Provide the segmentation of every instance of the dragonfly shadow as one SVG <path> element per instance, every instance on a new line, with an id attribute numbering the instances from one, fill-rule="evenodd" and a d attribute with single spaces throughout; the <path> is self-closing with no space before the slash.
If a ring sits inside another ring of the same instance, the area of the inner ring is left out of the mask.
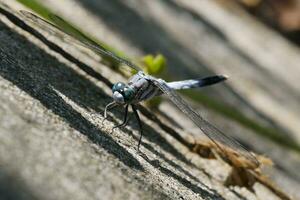
<path id="1" fill-rule="evenodd" d="M 132 8 L 126 4 L 126 2 L 119 0 L 112 1 L 98 0 L 91 0 L 87 1 L 78 1 L 78 3 L 85 7 L 95 15 L 102 19 L 102 21 L 112 29 L 122 35 L 141 50 L 146 53 L 160 52 L 168 58 L 168 65 L 173 67 L 168 72 L 169 76 L 175 79 L 182 78 L 194 78 L 196 74 L 214 74 L 210 68 L 199 59 L 199 57 L 189 50 L 184 47 L 171 35 L 166 32 L 160 25 L 150 18 L 145 19 Z M 165 0 L 161 3 L 165 4 L 179 14 L 187 14 L 193 17 L 193 20 L 201 27 L 205 27 L 207 30 L 207 34 L 211 34 L 215 37 L 222 40 L 222 42 L 229 49 L 259 70 L 258 74 L 263 73 L 265 77 L 269 77 L 271 81 L 285 88 L 293 94 L 295 94 L 295 91 L 291 91 L 291 88 L 286 85 L 281 81 L 277 79 L 263 69 L 258 63 L 232 44 L 219 28 L 214 25 L 198 14 L 181 6 L 170 0 Z M 257 109 L 247 100 L 236 92 L 235 92 L 233 88 L 226 84 L 222 84 L 216 88 L 212 87 L 203 90 L 202 92 L 217 99 L 222 99 L 222 102 L 232 106 L 232 102 L 238 102 L 240 107 L 242 107 L 250 112 L 255 114 L 258 118 L 265 122 L 268 126 L 281 131 L 283 136 L 284 135 L 292 140 L 292 134 L 286 129 L 277 123 Z M 244 126 L 249 126 L 248 124 L 241 122 Z M 276 99 L 281 97 L 275 95 Z M 256 131 L 253 127 L 249 127 Z M 275 134 L 281 134 L 279 132 Z"/>
<path id="2" fill-rule="evenodd" d="M 111 138 L 108 134 L 103 132 L 80 113 L 73 108 L 70 103 L 63 99 L 62 94 L 77 104 L 85 108 L 92 108 L 99 111 L 103 109 L 104 102 L 108 101 L 109 97 L 99 88 L 84 77 L 78 74 L 77 72 L 61 63 L 28 41 L 22 36 L 10 31 L 7 35 L 7 40 L 1 43 L 0 76 L 11 82 L 32 97 L 36 99 L 44 106 L 60 117 L 69 124 L 69 126 L 77 130 L 82 134 L 88 137 L 90 141 L 105 149 L 126 165 L 139 170 L 144 170 L 141 165 L 130 153 Z M 5 25 L 0 23 L 1 29 L 10 29 Z M 11 41 L 19 41 L 18 43 Z"/>
<path id="3" fill-rule="evenodd" d="M 158 160 L 150 160 L 145 154 L 141 153 L 140 154 L 144 159 L 147 162 L 162 173 L 169 177 L 171 177 L 175 179 L 184 186 L 189 189 L 195 193 L 200 195 L 201 197 L 205 197 L 205 199 L 214 200 L 224 200 L 224 199 L 216 190 L 209 188 L 198 180 L 196 177 L 192 176 L 192 175 L 181 168 L 176 168 L 178 165 L 175 164 L 163 157 L 165 161 L 167 161 L 170 165 L 174 167 L 181 172 L 182 172 L 195 182 L 197 183 L 193 183 L 189 180 L 181 176 L 174 172 L 174 170 L 168 169 L 168 168 L 161 165 L 160 164 Z M 156 151 L 153 149 L 152 149 L 152 150 Z"/>
<path id="4" fill-rule="evenodd" d="M 178 171 L 184 174 L 188 177 L 194 181 L 199 182 L 200 182 L 200 180 L 189 172 L 187 171 L 182 167 L 178 164 L 177 164 L 173 161 L 167 158 L 164 154 L 159 152 L 153 148 L 153 147 L 148 144 L 144 142 L 143 143 L 144 147 L 150 151 L 154 154 L 156 155 L 164 161 L 170 166 L 174 168 L 174 170 Z M 213 178 L 208 174 L 202 169 L 201 169 L 205 175 L 211 177 L 209 178 Z M 144 159 L 145 157 L 148 158 L 142 152 L 141 155 L 143 155 Z M 192 167 L 199 169 L 198 167 L 194 166 Z M 147 160 L 148 163 L 149 161 L 149 159 L 145 159 Z M 157 162 L 155 161 L 150 161 L 153 162 Z"/>
<path id="5" fill-rule="evenodd" d="M 198 167 L 193 164 L 188 160 L 171 145 L 159 134 L 150 127 L 145 124 L 143 124 L 144 135 L 144 139 L 141 144 L 144 148 L 148 150 L 158 157 L 164 162 L 168 165 L 168 167 L 164 167 L 160 164 L 158 160 L 151 160 L 144 154 L 142 149 L 139 153 L 144 159 L 147 162 L 164 174 L 169 177 L 173 178 L 187 188 L 203 197 L 207 197 L 209 199 L 223 200 L 224 198 L 215 190 L 210 188 L 203 183 L 198 178 L 188 171 L 184 169 L 181 165 L 176 163 L 176 162 L 169 159 L 162 153 L 158 151 L 149 143 L 144 141 L 146 139 L 152 143 L 158 144 L 164 151 L 169 153 L 173 155 L 177 159 L 193 168 L 196 168 L 196 170 L 201 170 L 206 177 L 213 178 L 205 170 Z M 124 132 L 131 134 L 129 130 L 123 129 Z M 149 115 L 143 109 L 143 114 Z M 129 124 L 128 126 L 136 127 L 135 125 Z M 134 136 L 136 140 L 137 142 L 139 137 Z M 177 172 L 184 174 L 184 176 L 180 175 Z M 191 179 L 194 183 L 190 182 Z M 170 167 L 174 170 L 169 169 Z M 139 105 L 139 110 L 141 107 Z M 188 179 L 184 177 L 185 175 Z"/>

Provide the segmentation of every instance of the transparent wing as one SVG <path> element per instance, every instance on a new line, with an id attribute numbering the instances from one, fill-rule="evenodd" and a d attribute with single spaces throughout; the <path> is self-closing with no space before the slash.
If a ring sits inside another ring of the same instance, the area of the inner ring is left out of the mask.
<path id="1" fill-rule="evenodd" d="M 259 166 L 259 162 L 253 154 L 246 150 L 246 148 L 244 147 L 235 140 L 232 138 L 226 135 L 213 125 L 204 119 L 192 108 L 173 90 L 169 87 L 168 87 L 167 83 L 162 80 L 160 80 L 152 79 L 152 80 L 156 86 L 162 90 L 162 92 L 166 94 L 175 105 L 195 123 L 210 140 L 215 143 L 217 147 L 224 151 L 224 149 L 217 143 L 219 142 L 224 145 L 229 147 L 236 151 L 243 156 L 248 159 L 252 162 L 257 166 Z"/>
<path id="2" fill-rule="evenodd" d="M 26 19 L 42 29 L 46 30 L 53 35 L 59 36 L 68 39 L 68 36 L 70 40 L 70 37 L 74 39 L 72 41 L 77 43 L 88 48 L 101 55 L 102 56 L 108 57 L 118 63 L 124 64 L 138 71 L 142 71 L 142 69 L 136 65 L 129 61 L 121 57 L 120 57 L 108 50 L 85 35 L 77 29 L 61 18 L 60 17 L 50 13 L 49 17 L 56 25 L 53 24 L 37 16 L 32 13 L 22 10 L 20 12 L 25 18 Z"/>

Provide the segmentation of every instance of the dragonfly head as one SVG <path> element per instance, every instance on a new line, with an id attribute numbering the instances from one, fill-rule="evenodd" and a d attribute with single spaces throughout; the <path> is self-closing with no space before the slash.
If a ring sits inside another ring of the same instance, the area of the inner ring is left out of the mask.
<path id="1" fill-rule="evenodd" d="M 121 82 L 117 82 L 119 83 L 114 84 L 112 88 L 113 96 L 114 101 L 120 104 L 128 103 L 132 101 L 134 97 L 135 93 L 134 89 L 126 84 L 125 84 Z"/>

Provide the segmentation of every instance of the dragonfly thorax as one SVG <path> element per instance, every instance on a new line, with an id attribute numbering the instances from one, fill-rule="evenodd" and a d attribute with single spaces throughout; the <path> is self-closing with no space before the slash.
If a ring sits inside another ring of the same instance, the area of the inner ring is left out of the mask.
<path id="1" fill-rule="evenodd" d="M 112 88 L 113 96 L 113 98 L 115 102 L 120 104 L 129 103 L 134 99 L 135 94 L 135 90 L 133 88 L 126 84 L 121 82 L 117 82 L 119 83 L 114 84 Z"/>

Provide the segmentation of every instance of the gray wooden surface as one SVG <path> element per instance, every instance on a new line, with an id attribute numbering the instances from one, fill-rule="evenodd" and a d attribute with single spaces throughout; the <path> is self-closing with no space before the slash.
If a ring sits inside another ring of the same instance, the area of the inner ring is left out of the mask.
<path id="1" fill-rule="evenodd" d="M 280 199 L 263 185 L 256 183 L 252 191 L 240 187 L 228 188 L 223 185 L 224 178 L 228 175 L 230 167 L 221 161 L 204 159 L 190 152 L 181 144 L 161 128 L 158 123 L 143 116 L 145 135 L 140 154 L 136 152 L 137 136 L 137 126 L 133 120 L 128 128 L 111 132 L 111 128 L 122 120 L 122 111 L 116 110 L 110 119 L 101 127 L 103 107 L 110 101 L 110 86 L 113 82 L 125 79 L 105 66 L 98 63 L 94 54 L 84 49 L 67 44 L 55 38 L 44 37 L 36 38 L 31 35 L 35 30 L 23 24 L 14 11 L 24 8 L 14 1 L 1 1 L 9 4 L 10 9 L 1 4 L 0 17 L 0 82 L 1 92 L 0 99 L 0 197 L 6 199 L 262 199 Z M 102 40 L 134 57 L 159 51 L 168 57 L 169 72 L 174 80 L 216 73 L 227 73 L 232 79 L 227 83 L 203 92 L 228 104 L 238 107 L 244 114 L 265 124 L 280 129 L 295 141 L 299 141 L 298 126 L 300 111 L 297 106 L 300 87 L 295 83 L 299 77 L 299 49 L 268 29 L 238 8 L 209 1 L 194 2 L 176 1 L 106 1 L 46 1 L 44 3 L 61 15 Z M 199 110 L 207 118 L 254 150 L 272 157 L 278 167 L 266 171 L 283 191 L 297 198 L 300 178 L 298 171 L 300 164 L 299 154 L 256 134 L 251 130 L 200 105 Z M 173 128 L 184 136 L 188 136 L 190 132 L 196 133 L 197 129 L 170 104 L 164 103 L 160 109 L 175 120 L 183 129 Z"/>

